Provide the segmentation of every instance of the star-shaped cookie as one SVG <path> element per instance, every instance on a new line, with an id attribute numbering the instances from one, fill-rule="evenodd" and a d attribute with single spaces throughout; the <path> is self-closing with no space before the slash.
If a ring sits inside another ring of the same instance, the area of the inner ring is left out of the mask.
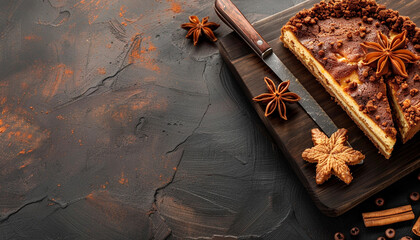
<path id="1" fill-rule="evenodd" d="M 365 157 L 362 153 L 349 147 L 344 145 L 347 140 L 347 129 L 340 129 L 329 138 L 322 132 L 318 129 L 312 129 L 311 131 L 314 147 L 305 150 L 302 154 L 302 158 L 307 161 L 313 163 L 317 163 L 316 172 L 316 183 L 321 184 L 330 178 L 331 174 L 336 176 L 347 184 L 351 182 L 353 178 L 347 165 L 354 165 L 361 162 Z"/>

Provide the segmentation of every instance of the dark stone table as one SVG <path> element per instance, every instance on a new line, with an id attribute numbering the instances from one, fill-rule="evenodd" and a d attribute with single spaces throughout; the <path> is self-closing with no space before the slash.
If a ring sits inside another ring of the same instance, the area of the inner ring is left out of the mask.
<path id="1" fill-rule="evenodd" d="M 385 197 L 385 208 L 409 204 L 408 195 L 413 191 L 420 191 L 417 171 L 338 218 L 327 217 L 320 213 L 270 137 L 223 62 L 215 45 L 205 40 L 195 47 L 179 26 L 188 20 L 188 15 L 210 16 L 210 21 L 221 22 L 213 11 L 213 1 L 151 0 L 147 1 L 119 0 L 1 0 L 0 12 L 0 239 L 254 239 L 332 239 L 335 232 L 342 231 L 349 238 L 349 229 L 356 225 L 361 231 L 360 239 L 374 239 L 384 234 L 385 227 L 363 228 L 361 212 L 378 210 L 374 203 L 376 196 Z M 297 4 L 301 0 L 243 0 L 234 2 L 252 22 Z M 391 225 L 397 232 L 397 238 L 410 234 L 413 221 Z M 218 38 L 228 34 L 230 30 L 223 24 L 216 32 Z M 417 217 L 420 211 L 419 204 L 413 204 Z"/>

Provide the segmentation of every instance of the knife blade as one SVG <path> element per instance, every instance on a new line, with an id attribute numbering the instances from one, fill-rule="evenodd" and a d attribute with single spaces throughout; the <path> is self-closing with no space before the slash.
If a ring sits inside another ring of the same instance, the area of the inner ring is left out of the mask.
<path id="1" fill-rule="evenodd" d="M 322 108 L 284 64 L 275 54 L 270 46 L 254 28 L 234 4 L 229 0 L 215 0 L 215 10 L 220 19 L 236 32 L 254 51 L 274 73 L 278 76 L 281 81 L 286 80 L 290 80 L 289 90 L 299 95 L 302 99 L 298 102 L 300 105 L 326 135 L 330 136 L 339 129 L 338 128 Z"/>

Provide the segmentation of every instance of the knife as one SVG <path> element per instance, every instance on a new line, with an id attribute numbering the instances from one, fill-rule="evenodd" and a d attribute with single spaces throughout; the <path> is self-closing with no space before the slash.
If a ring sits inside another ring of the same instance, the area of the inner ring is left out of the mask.
<path id="1" fill-rule="evenodd" d="M 215 0 L 215 10 L 220 19 L 224 22 L 238 34 L 279 78 L 281 81 L 286 80 L 290 80 L 289 90 L 299 95 L 302 99 L 298 102 L 324 133 L 329 136 L 330 136 L 339 129 L 316 101 L 303 86 L 294 76 L 276 55 L 270 46 L 254 28 L 234 4 L 229 0 Z"/>

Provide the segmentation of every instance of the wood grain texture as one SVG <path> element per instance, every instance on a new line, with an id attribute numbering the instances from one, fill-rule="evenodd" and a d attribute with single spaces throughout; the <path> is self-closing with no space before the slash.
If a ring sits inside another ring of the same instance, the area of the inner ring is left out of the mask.
<path id="1" fill-rule="evenodd" d="M 285 64 L 300 81 L 333 120 L 339 128 L 345 128 L 349 130 L 349 141 L 352 146 L 366 155 L 365 163 L 351 168 L 354 179 L 348 187 L 336 178 L 332 179 L 320 186 L 315 184 L 315 165 L 303 161 L 301 157 L 303 150 L 312 146 L 310 130 L 317 126 L 297 104 L 287 106 L 289 120 L 285 122 L 276 117 L 265 118 L 263 106 L 254 102 L 251 102 L 263 122 L 271 134 L 275 141 L 285 154 L 296 173 L 321 211 L 330 216 L 337 216 L 342 214 L 376 193 L 420 167 L 420 135 L 415 136 L 411 141 L 403 145 L 398 140 L 391 158 L 387 160 L 379 154 L 375 147 L 339 106 L 335 103 L 324 89 L 295 57 L 292 53 L 285 49 L 279 39 L 281 27 L 294 15 L 303 8 L 309 8 L 318 1 L 310 0 L 277 14 L 273 15 L 255 23 L 255 28 L 272 47 L 274 51 Z M 219 47 L 222 56 L 239 81 L 249 100 L 267 90 L 262 77 L 267 76 L 279 83 L 278 79 L 237 35 L 233 33 L 220 40 Z M 410 1 L 408 8 L 405 1 L 378 1 L 389 8 L 400 11 L 400 15 L 411 16 L 418 25 L 420 22 L 417 18 L 417 10 L 420 6 L 420 1 Z"/>

